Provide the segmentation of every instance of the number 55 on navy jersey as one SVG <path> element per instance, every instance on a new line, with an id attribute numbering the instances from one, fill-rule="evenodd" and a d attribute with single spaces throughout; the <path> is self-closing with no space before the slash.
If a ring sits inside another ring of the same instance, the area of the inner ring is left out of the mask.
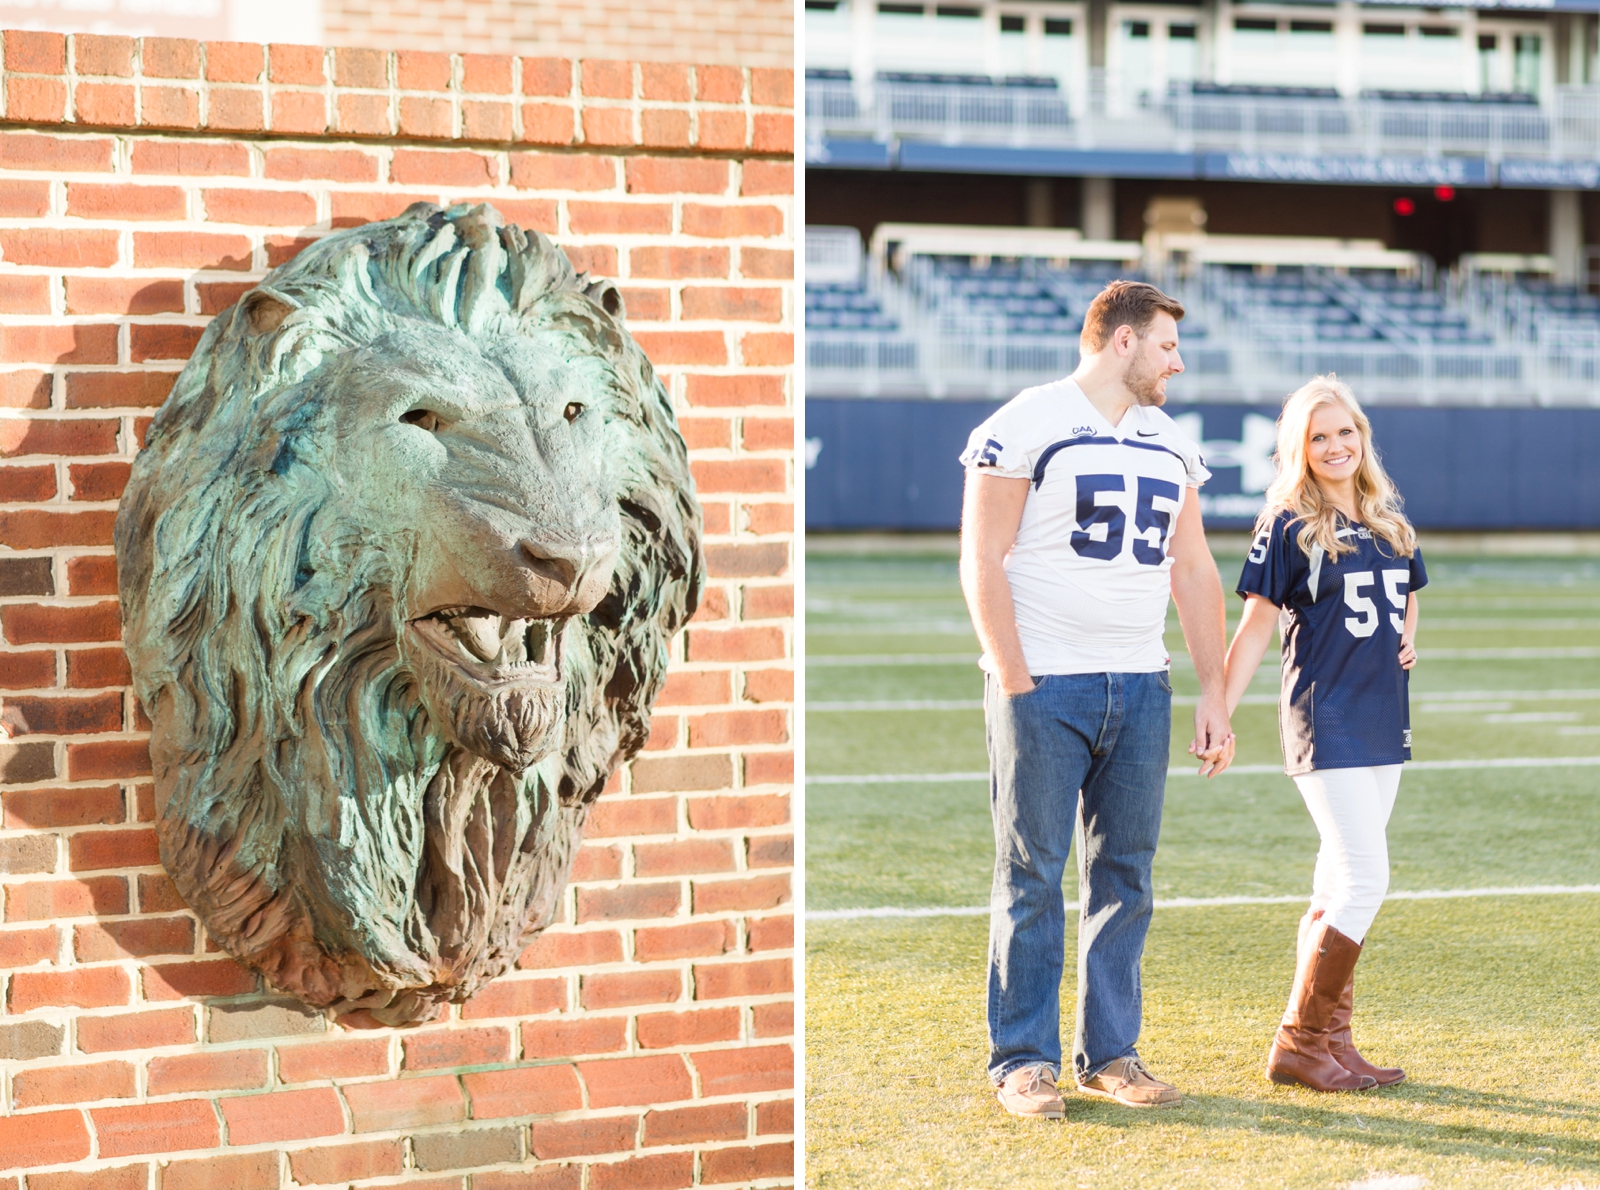
<path id="1" fill-rule="evenodd" d="M 1255 537 L 1236 589 L 1241 596 L 1261 595 L 1283 610 L 1283 684 L 1279 707 L 1286 770 L 1291 777 L 1316 769 L 1380 766 L 1411 759 L 1407 675 L 1398 658 L 1408 593 L 1422 588 L 1428 581 L 1420 550 L 1410 558 L 1396 557 L 1392 547 L 1364 526 L 1352 523 L 1339 530 L 1339 537 L 1357 548 L 1335 560 L 1315 545 L 1309 557 L 1299 546 L 1300 525 L 1290 525 L 1293 515 L 1285 511 Z"/>

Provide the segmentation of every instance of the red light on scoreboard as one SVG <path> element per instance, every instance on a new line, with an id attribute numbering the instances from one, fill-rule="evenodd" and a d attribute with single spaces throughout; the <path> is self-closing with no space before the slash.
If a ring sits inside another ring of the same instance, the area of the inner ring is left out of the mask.
<path id="1" fill-rule="evenodd" d="M 1395 214 L 1402 216 L 1409 216 L 1415 213 L 1415 203 L 1411 198 L 1403 196 L 1394 200 L 1393 207 Z"/>
<path id="2" fill-rule="evenodd" d="M 1434 196 L 1438 201 L 1448 202 L 1453 200 L 1456 194 L 1454 187 L 1447 185 L 1441 185 L 1434 188 Z"/>

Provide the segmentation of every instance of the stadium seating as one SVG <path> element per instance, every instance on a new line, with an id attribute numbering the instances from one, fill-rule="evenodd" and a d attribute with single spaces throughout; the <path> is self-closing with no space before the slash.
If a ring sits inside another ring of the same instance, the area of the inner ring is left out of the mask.
<path id="1" fill-rule="evenodd" d="M 805 285 L 805 313 L 807 366 L 824 376 L 831 373 L 848 376 L 859 390 L 873 395 L 893 386 L 894 377 L 907 382 L 915 378 L 918 359 L 917 342 L 901 334 L 897 320 L 884 310 L 880 294 L 867 288 L 861 281 L 835 280 Z"/>
<path id="2" fill-rule="evenodd" d="M 879 297 L 857 284 L 836 282 L 807 285 L 805 295 L 805 320 L 807 328 L 817 330 L 872 330 L 893 331 L 897 329 L 896 321 L 884 312 Z"/>
<path id="3" fill-rule="evenodd" d="M 1300 268 L 1279 269 L 1272 276 L 1258 276 L 1249 267 L 1213 265 L 1210 288 L 1220 296 L 1229 314 L 1243 324 L 1272 328 L 1276 334 L 1309 342 L 1370 342 L 1412 345 L 1419 343 L 1490 344 L 1493 336 L 1472 326 L 1465 311 L 1447 305 L 1446 295 L 1416 279 L 1378 270 L 1352 270 L 1343 275 L 1325 270 Z"/>
<path id="4" fill-rule="evenodd" d="M 1516 336 L 1531 342 L 1570 341 L 1576 338 L 1595 338 L 1600 335 L 1600 297 L 1584 291 L 1554 285 L 1548 280 L 1523 275 L 1513 278 L 1507 292 L 1508 329 Z"/>
<path id="5" fill-rule="evenodd" d="M 1087 301 L 1075 301 L 1069 274 L 1035 266 L 1035 262 L 1007 262 L 983 267 L 955 258 L 917 258 L 910 287 L 929 304 L 948 314 L 996 326 L 1009 334 L 1078 335 Z"/>
<path id="6" fill-rule="evenodd" d="M 1456 280 L 1391 269 L 1206 263 L 1162 280 L 1190 309 L 1181 331 L 1188 374 L 1173 382 L 1187 399 L 1279 396 L 1298 377 L 1335 370 L 1376 400 L 1485 402 L 1560 399 L 1561 380 L 1600 376 L 1600 297 L 1529 274 L 1480 282 L 1473 290 Z M 806 286 L 805 313 L 813 391 L 1004 395 L 1068 372 L 1077 361 L 1077 341 L 1088 304 L 1110 278 L 1140 275 L 1120 262 L 914 254 L 896 271 L 882 268 Z"/>

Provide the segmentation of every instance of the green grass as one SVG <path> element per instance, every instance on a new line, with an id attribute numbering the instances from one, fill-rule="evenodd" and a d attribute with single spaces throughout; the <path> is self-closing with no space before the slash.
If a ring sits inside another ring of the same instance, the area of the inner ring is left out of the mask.
<path id="1" fill-rule="evenodd" d="M 1600 896 L 1581 894 L 1390 901 L 1370 934 L 1358 984 L 1357 1038 L 1374 1060 L 1405 1065 L 1412 1076 L 1402 1086 L 1357 1096 L 1326 1096 L 1267 1084 L 1260 1069 L 1290 981 L 1297 904 L 1158 909 L 1146 952 L 1144 1058 L 1186 1092 L 1182 1107 L 1146 1113 L 1071 1095 L 1064 1126 L 1015 1120 L 999 1111 L 986 1082 L 983 1006 L 986 922 L 982 917 L 812 921 L 807 924 L 807 1181 L 815 1187 L 1093 1185 L 1337 1187 L 1387 1175 L 1418 1175 L 1427 1186 L 1600 1187 Z M 1600 564 L 1589 560 L 1431 559 L 1412 694 L 1417 759 L 1600 756 L 1600 698 L 1536 698 L 1538 692 L 1600 690 L 1600 641 Z M 1426 890 L 1600 883 L 1600 768 L 1411 770 L 1404 779 L 1389 834 L 1393 889 Z M 976 651 L 949 557 L 812 555 L 808 560 L 808 703 L 981 699 Z M 993 853 L 983 781 L 811 785 L 807 788 L 807 910 L 983 905 Z M 1317 839 L 1293 785 L 1280 774 L 1228 775 L 1212 783 L 1181 775 L 1170 780 L 1155 878 L 1159 898 L 1306 895 Z M 807 711 L 807 770 L 812 775 L 981 772 L 985 766 L 981 710 L 868 711 Z M 1251 704 L 1235 717 L 1242 765 L 1279 763 L 1274 708 Z M 813 662 L 845 655 L 951 654 L 952 664 L 852 667 Z M 1198 691 L 1173 617 L 1168 637 L 1179 696 Z M 1175 707 L 1173 765 L 1186 766 L 1192 707 Z M 1581 650 L 1567 657 L 1451 657 L 1449 650 Z M 1271 697 L 1277 678 L 1270 662 L 1251 691 Z M 1226 582 L 1237 576 L 1239 558 L 1218 559 Z M 1075 995 L 1069 963 L 1063 1004 Z"/>

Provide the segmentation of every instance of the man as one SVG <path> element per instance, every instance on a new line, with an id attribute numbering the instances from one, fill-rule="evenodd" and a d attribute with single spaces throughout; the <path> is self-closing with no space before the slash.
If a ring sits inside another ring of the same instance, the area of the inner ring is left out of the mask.
<path id="1" fill-rule="evenodd" d="M 1223 690 L 1224 604 L 1220 580 L 1205 540 L 1195 491 L 1209 476 L 1197 449 L 1160 410 L 1168 378 L 1182 371 L 1177 328 L 1183 306 L 1148 284 L 1116 280 L 1097 296 L 1084 317 L 1080 364 L 1069 378 L 1022 392 L 975 430 L 962 457 L 966 470 L 960 579 L 981 644 L 996 856 L 992 893 L 988 1001 L 991 1077 L 1002 1105 L 1016 1115 L 1061 1119 L 1059 1009 L 1065 926 L 1062 880 L 1076 822 L 1080 834 L 1078 1003 L 1073 1063 L 1077 1088 L 1134 1107 L 1177 1103 L 1181 1094 L 1146 1071 L 1135 1049 L 1141 1022 L 1140 962 L 1153 904 L 1151 865 L 1157 843 L 1169 752 L 1171 693 L 1163 631 L 1170 592 L 1202 687 L 1190 752 L 1200 757 L 1202 776 L 1222 772 L 1234 754 Z"/>

